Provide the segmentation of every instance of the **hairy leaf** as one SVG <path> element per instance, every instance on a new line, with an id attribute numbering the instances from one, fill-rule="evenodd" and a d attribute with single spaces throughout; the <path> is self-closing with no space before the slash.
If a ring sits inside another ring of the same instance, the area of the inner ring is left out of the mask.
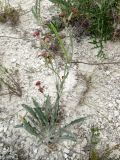
<path id="1" fill-rule="evenodd" d="M 34 118 L 38 120 L 38 116 L 37 118 L 36 114 L 32 108 L 25 104 L 22 104 L 23 108 L 33 116 Z"/>
<path id="2" fill-rule="evenodd" d="M 42 110 L 41 109 L 38 102 L 34 99 L 33 98 L 33 102 L 36 108 L 34 108 L 35 111 L 38 117 L 42 122 L 43 124 L 48 125 L 47 117 L 46 116 Z"/>
<path id="3" fill-rule="evenodd" d="M 79 118 L 72 121 L 68 124 L 63 127 L 64 128 L 66 128 L 78 123 L 82 123 L 86 118 L 87 117 L 81 117 L 83 118 Z"/>

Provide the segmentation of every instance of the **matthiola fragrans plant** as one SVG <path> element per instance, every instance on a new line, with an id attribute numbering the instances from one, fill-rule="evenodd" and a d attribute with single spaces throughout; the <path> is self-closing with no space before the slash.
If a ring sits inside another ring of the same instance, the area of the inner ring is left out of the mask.
<path id="1" fill-rule="evenodd" d="M 59 140 L 67 139 L 68 140 L 76 141 L 76 137 L 75 134 L 68 130 L 68 128 L 77 123 L 82 123 L 85 119 L 85 117 L 81 117 L 72 121 L 69 123 L 62 125 L 61 123 L 61 119 L 63 119 L 63 114 L 60 102 L 62 95 L 65 81 L 68 76 L 70 67 L 71 67 L 71 55 L 69 55 L 67 49 L 66 49 L 62 40 L 59 35 L 59 34 L 53 24 L 51 24 L 51 28 L 52 28 L 55 35 L 58 40 L 60 47 L 61 47 L 64 59 L 64 65 L 63 63 L 64 68 L 64 72 L 62 77 L 60 76 L 59 71 L 58 65 L 56 65 L 55 60 L 47 55 L 44 55 L 45 61 L 47 66 L 54 74 L 56 78 L 56 97 L 54 102 L 51 102 L 51 100 L 50 95 L 48 95 L 42 94 L 46 97 L 43 104 L 38 103 L 34 98 L 33 101 L 33 106 L 25 105 L 27 104 L 22 104 L 23 108 L 27 111 L 27 114 L 23 117 L 21 117 L 21 124 L 16 126 L 17 127 L 21 127 L 23 128 L 32 135 L 36 137 L 38 139 L 39 143 L 43 143 L 49 146 L 50 146 L 59 142 Z M 40 92 L 42 93 L 44 92 L 43 87 L 41 84 L 41 81 L 37 81 L 35 86 L 38 86 Z"/>
<path id="2" fill-rule="evenodd" d="M 21 118 L 21 124 L 16 126 L 17 127 L 21 127 L 23 128 L 32 135 L 36 137 L 39 143 L 43 143 L 47 145 L 52 145 L 58 143 L 59 140 L 67 139 L 69 140 L 76 141 L 76 138 L 74 134 L 68 130 L 68 126 L 69 127 L 77 123 L 82 122 L 85 120 L 85 117 L 80 118 L 70 122 L 69 124 L 66 124 L 62 126 L 61 127 L 60 122 L 62 117 L 60 110 L 58 110 L 59 106 L 59 98 L 57 97 L 55 102 L 53 105 L 51 102 L 50 97 L 49 95 L 45 97 L 45 100 L 43 104 L 41 106 L 34 98 L 33 101 L 34 106 L 32 107 L 28 105 L 24 104 L 22 104 L 23 108 L 27 111 L 27 115 Z"/>

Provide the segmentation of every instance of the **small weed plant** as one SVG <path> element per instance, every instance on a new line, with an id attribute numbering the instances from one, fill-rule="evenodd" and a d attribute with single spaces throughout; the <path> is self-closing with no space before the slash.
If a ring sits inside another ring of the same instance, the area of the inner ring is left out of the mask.
<path id="1" fill-rule="evenodd" d="M 20 19 L 20 13 L 21 9 L 19 8 L 17 9 L 13 7 L 9 4 L 9 1 L 5 1 L 5 3 L 4 3 L 0 1 L 0 22 L 3 23 L 10 22 L 12 26 L 14 26 L 18 24 Z"/>
<path id="2" fill-rule="evenodd" d="M 35 3 L 34 7 L 32 7 L 32 12 L 38 23 L 41 23 L 42 22 L 41 15 L 41 0 L 36 0 Z"/>
<path id="3" fill-rule="evenodd" d="M 5 67 L 1 65 L 0 66 L 0 95 L 5 95 L 9 94 L 10 96 L 14 95 L 20 97 L 22 96 L 22 89 L 20 85 L 18 70 L 14 70 L 14 72 L 12 69 L 8 69 Z M 1 91 L 4 90 L 4 93 Z"/>
<path id="4" fill-rule="evenodd" d="M 118 144 L 113 147 L 114 148 L 107 147 L 107 149 L 106 149 L 101 153 L 100 154 L 97 148 L 98 143 L 99 145 L 100 139 L 100 129 L 97 127 L 93 126 L 91 129 L 91 133 L 89 145 L 89 160 L 118 160 L 120 159 L 120 155 L 119 157 L 112 157 L 111 159 L 110 155 L 114 150 L 119 149 L 120 145 Z"/>
<path id="5" fill-rule="evenodd" d="M 103 49 L 104 51 L 104 44 L 109 40 L 115 39 L 115 37 L 113 36 L 117 36 L 116 40 L 117 38 L 118 40 L 119 33 L 116 29 L 119 23 L 120 15 L 119 16 L 120 5 L 120 1 L 118 0 L 69 0 L 71 1 L 63 0 L 49 0 L 53 3 L 58 7 L 61 9 L 61 13 L 59 17 L 59 21 L 57 18 L 56 22 L 53 18 L 52 22 L 58 29 L 58 31 L 60 31 L 60 27 L 63 28 L 63 22 L 71 24 L 72 22 L 72 26 L 74 26 L 74 22 L 79 21 L 83 21 L 79 23 L 81 25 L 76 27 L 83 27 L 88 31 L 91 38 L 91 39 L 90 43 L 94 44 L 94 47 L 92 48 L 98 48 L 98 52 L 97 56 L 100 57 L 104 57 L 105 55 Z M 34 8 L 34 15 L 38 17 L 39 13 L 40 5 L 40 1 L 42 0 L 36 0 L 36 4 Z M 38 12 L 35 12 L 35 8 L 36 10 Z M 61 19 L 62 16 L 62 21 Z"/>
<path id="6" fill-rule="evenodd" d="M 22 123 L 22 124 L 15 126 L 17 127 L 21 127 L 23 128 L 31 134 L 38 138 L 39 143 L 43 143 L 50 147 L 58 143 L 59 141 L 64 139 L 69 140 L 76 141 L 76 137 L 74 133 L 70 132 L 68 128 L 76 124 L 77 123 L 82 123 L 85 119 L 85 117 L 81 117 L 72 121 L 71 122 L 67 124 L 61 125 L 62 113 L 60 102 L 64 87 L 64 84 L 67 77 L 68 77 L 69 71 L 71 64 L 70 62 L 72 57 L 68 53 L 61 38 L 60 37 L 58 32 L 54 25 L 51 22 L 51 28 L 55 36 L 58 41 L 59 45 L 61 48 L 63 55 L 65 61 L 63 66 L 64 68 L 64 72 L 62 78 L 59 73 L 59 69 L 57 63 L 53 57 L 51 57 L 49 51 L 46 51 L 43 56 L 43 54 L 41 55 L 45 58 L 45 62 L 47 66 L 54 74 L 56 78 L 56 98 L 54 102 L 52 103 L 49 95 L 45 95 L 45 100 L 43 104 L 41 106 L 34 98 L 33 101 L 34 107 L 29 106 L 25 104 L 22 105 L 23 107 L 27 112 L 27 114 L 21 119 Z M 38 80 L 37 84 L 39 87 L 40 92 L 43 93 L 43 87 L 42 89 L 41 84 Z"/>
<path id="7" fill-rule="evenodd" d="M 41 106 L 34 98 L 33 101 L 34 107 L 29 106 L 25 104 L 22 105 L 25 110 L 27 111 L 27 115 L 21 119 L 22 123 L 21 125 L 17 125 L 16 127 L 22 127 L 28 132 L 32 135 L 33 135 L 37 138 L 39 143 L 43 143 L 50 147 L 53 145 L 58 143 L 58 141 L 66 139 L 74 141 L 76 141 L 76 138 L 74 134 L 68 130 L 68 126 L 69 127 L 77 123 L 83 122 L 86 119 L 84 118 L 80 118 L 73 121 L 61 127 L 60 124 L 61 117 L 60 110 L 58 110 L 59 106 L 59 101 L 58 96 L 54 104 L 52 104 L 50 99 L 49 94 L 45 99 L 44 104 Z"/>
<path id="8" fill-rule="evenodd" d="M 96 151 L 96 147 L 99 142 L 99 134 L 100 136 L 99 128 L 98 127 L 94 127 L 94 125 L 91 129 L 91 133 L 90 146 L 89 160 L 100 160 L 100 158 L 97 149 Z"/>

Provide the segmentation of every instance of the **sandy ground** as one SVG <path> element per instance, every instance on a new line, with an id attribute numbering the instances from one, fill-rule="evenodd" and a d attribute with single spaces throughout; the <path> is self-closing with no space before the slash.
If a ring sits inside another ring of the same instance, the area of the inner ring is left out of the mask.
<path id="1" fill-rule="evenodd" d="M 36 81 L 40 79 L 45 87 L 45 92 L 50 94 L 54 99 L 55 93 L 55 84 L 54 77 L 50 70 L 45 66 L 43 59 L 38 58 L 39 49 L 34 48 L 34 42 L 35 40 L 32 35 L 35 29 L 40 28 L 37 24 L 31 12 L 27 12 L 29 13 L 22 15 L 20 24 L 14 28 L 7 24 L 0 24 L 0 62 L 3 65 L 8 68 L 18 69 L 19 71 L 20 82 L 22 87 L 22 96 L 21 98 L 14 96 L 10 100 L 8 95 L 0 96 L 0 160 L 6 160 L 10 159 L 16 160 L 22 158 L 22 160 L 34 160 L 47 159 L 51 160 L 53 159 L 60 160 L 64 159 L 69 160 L 76 160 L 80 158 L 86 159 L 87 155 L 83 150 L 83 148 L 87 143 L 85 137 L 89 137 L 90 131 L 90 127 L 93 125 L 98 126 L 101 130 L 101 141 L 99 147 L 101 151 L 108 145 L 113 146 L 116 144 L 120 144 L 120 65 L 95 65 L 77 64 L 73 64 L 66 82 L 64 93 L 62 99 L 62 103 L 64 107 L 65 115 L 65 121 L 68 122 L 82 116 L 91 115 L 81 126 L 82 127 L 77 126 L 77 130 L 79 134 L 79 138 L 77 144 L 75 145 L 71 142 L 66 141 L 59 144 L 57 149 L 53 151 L 48 150 L 47 146 L 39 146 L 33 137 L 32 137 L 22 129 L 15 129 L 14 126 L 19 123 L 19 115 L 23 115 L 24 113 L 21 106 L 22 103 L 31 104 L 31 98 L 35 97 L 41 102 L 43 101 L 43 97 L 38 91 L 35 85 Z M 77 60 L 87 62 L 101 62 L 101 60 L 96 57 L 97 50 L 91 50 L 92 46 L 89 42 L 89 38 L 85 38 L 78 44 L 74 38 L 74 53 L 73 60 Z M 108 42 L 105 47 L 107 57 L 106 62 L 111 61 L 120 61 L 120 43 L 118 42 L 114 43 Z M 45 19 L 49 19 L 53 13 L 53 5 L 46 0 L 42 5 L 42 13 Z M 28 0 L 21 1 L 15 0 L 9 2 L 16 7 L 19 3 L 24 11 L 29 11 L 33 5 L 33 0 L 28 1 Z M 119 149 L 116 154 L 119 155 L 120 151 Z M 17 39 L 11 37 L 16 37 Z"/>

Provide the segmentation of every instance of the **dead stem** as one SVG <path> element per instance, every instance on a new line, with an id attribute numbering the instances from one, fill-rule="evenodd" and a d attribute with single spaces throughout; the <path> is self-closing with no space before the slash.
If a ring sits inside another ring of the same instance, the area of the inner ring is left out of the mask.
<path id="1" fill-rule="evenodd" d="M 32 41 L 32 39 L 27 39 L 29 38 L 25 39 L 24 37 L 18 37 L 6 36 L 0 36 L 0 38 L 7 38 L 16 39 L 20 39 L 25 40 L 23 39 L 27 40 Z"/>
<path id="2" fill-rule="evenodd" d="M 78 64 L 79 63 L 89 65 L 104 65 L 107 64 L 105 65 L 109 64 L 108 65 L 112 64 L 110 65 L 114 64 L 115 65 L 120 64 L 120 61 L 116 62 L 115 61 L 113 62 L 105 62 L 101 63 L 93 62 L 89 62 L 77 61 L 73 61 L 70 63 Z"/>

